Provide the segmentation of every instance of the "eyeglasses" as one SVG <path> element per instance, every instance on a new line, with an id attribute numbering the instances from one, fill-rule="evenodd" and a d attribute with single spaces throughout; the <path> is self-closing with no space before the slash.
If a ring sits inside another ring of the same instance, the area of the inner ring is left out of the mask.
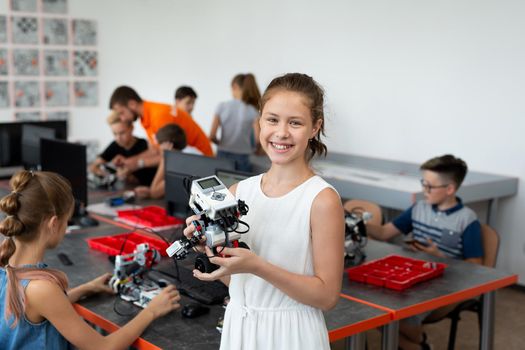
<path id="1" fill-rule="evenodd" d="M 443 188 L 447 187 L 450 184 L 435 185 L 431 185 L 427 183 L 424 179 L 420 179 L 421 186 L 422 186 L 425 192 L 430 193 L 432 189 Z"/>

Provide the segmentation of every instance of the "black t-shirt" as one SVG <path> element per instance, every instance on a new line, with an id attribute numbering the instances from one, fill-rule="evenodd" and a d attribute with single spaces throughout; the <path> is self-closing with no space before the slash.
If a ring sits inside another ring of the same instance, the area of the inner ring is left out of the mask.
<path id="1" fill-rule="evenodd" d="M 127 158 L 133 156 L 140 154 L 148 149 L 148 144 L 146 140 L 140 138 L 136 138 L 135 144 L 128 150 L 118 145 L 114 140 L 99 156 L 108 163 L 117 155 L 121 155 Z M 132 173 L 138 180 L 140 184 L 145 186 L 149 186 L 153 180 L 156 172 L 157 167 L 146 167 L 148 168 L 139 169 Z"/>

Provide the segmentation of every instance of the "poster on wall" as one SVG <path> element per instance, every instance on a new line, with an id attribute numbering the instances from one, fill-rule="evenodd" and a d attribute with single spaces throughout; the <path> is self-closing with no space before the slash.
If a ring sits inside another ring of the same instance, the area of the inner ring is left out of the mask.
<path id="1" fill-rule="evenodd" d="M 88 45 L 93 46 L 97 44 L 97 27 L 95 21 L 87 20 L 73 20 L 72 23 L 73 37 L 73 41 L 74 45 Z"/>
<path id="2" fill-rule="evenodd" d="M 40 94 L 38 82 L 34 81 L 16 81 L 14 84 L 14 99 L 16 107 L 40 107 Z"/>
<path id="3" fill-rule="evenodd" d="M 38 44 L 38 23 L 37 18 L 33 17 L 16 17 L 12 16 L 12 42 L 16 44 Z"/>
<path id="4" fill-rule="evenodd" d="M 65 0 L 42 0 L 42 11 L 45 13 L 67 14 L 67 1 Z"/>
<path id="5" fill-rule="evenodd" d="M 9 107 L 9 91 L 8 82 L 4 81 L 0 81 L 0 108 L 5 108 Z"/>
<path id="6" fill-rule="evenodd" d="M 47 76 L 67 76 L 69 73 L 69 65 L 68 52 L 65 50 L 44 50 L 43 58 L 44 62 L 44 74 Z"/>
<path id="7" fill-rule="evenodd" d="M 44 86 L 45 96 L 45 102 L 46 106 L 51 107 L 63 107 L 69 105 L 69 82 L 65 81 L 58 81 L 56 82 L 45 82 Z"/>
<path id="8" fill-rule="evenodd" d="M 39 55 L 37 49 L 13 49 L 13 66 L 15 75 L 30 76 L 39 76 Z"/>
<path id="9" fill-rule="evenodd" d="M 97 52 L 95 51 L 74 51 L 74 76 L 97 76 L 98 66 Z"/>
<path id="10" fill-rule="evenodd" d="M 37 10 L 37 0 L 10 0 L 11 4 L 11 7 L 12 11 L 27 12 L 36 12 Z"/>
<path id="11" fill-rule="evenodd" d="M 4 76 L 8 74 L 8 53 L 7 49 L 2 49 L 4 48 L 0 49 L 0 75 Z"/>
<path id="12" fill-rule="evenodd" d="M 68 23 L 66 19 L 43 19 L 43 41 L 45 44 L 60 45 L 68 45 Z"/>
<path id="13" fill-rule="evenodd" d="M 51 112 L 47 112 L 46 116 L 46 120 L 69 120 L 70 117 L 70 113 L 67 111 L 55 111 Z"/>
<path id="14" fill-rule="evenodd" d="M 75 99 L 75 106 L 98 106 L 98 86 L 97 82 L 87 81 L 78 81 L 74 83 Z"/>
<path id="15" fill-rule="evenodd" d="M 7 17 L 5 16 L 0 16 L 0 43 L 6 43 L 7 41 Z"/>
<path id="16" fill-rule="evenodd" d="M 0 108 L 13 108 L 12 115 L 19 120 L 66 120 L 72 117 L 70 106 L 91 107 L 98 105 L 99 95 L 97 78 L 98 74 L 98 52 L 96 47 L 98 39 L 97 21 L 87 19 L 78 19 L 68 14 L 69 0 L 0 0 L 6 3 L 7 13 L 0 14 Z"/>

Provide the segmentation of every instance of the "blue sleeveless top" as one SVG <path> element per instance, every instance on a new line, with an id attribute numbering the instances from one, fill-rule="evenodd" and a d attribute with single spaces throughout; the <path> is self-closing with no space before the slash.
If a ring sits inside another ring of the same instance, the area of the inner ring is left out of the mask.
<path id="1" fill-rule="evenodd" d="M 72 348 L 69 343 L 48 320 L 35 324 L 26 319 L 25 315 L 21 316 L 17 324 L 14 328 L 10 328 L 13 319 L 12 316 L 8 323 L 5 318 L 5 310 L 7 306 L 6 298 L 7 280 L 6 270 L 0 267 L 0 347 L 5 350 L 38 349 L 57 349 L 59 350 Z M 19 281 L 25 290 L 30 280 L 21 280 Z M 43 263 L 39 263 L 35 267 L 44 268 L 48 266 Z"/>

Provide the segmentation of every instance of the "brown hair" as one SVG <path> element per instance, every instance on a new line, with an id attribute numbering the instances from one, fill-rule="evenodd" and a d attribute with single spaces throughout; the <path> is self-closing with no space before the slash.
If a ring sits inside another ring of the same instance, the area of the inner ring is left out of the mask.
<path id="1" fill-rule="evenodd" d="M 170 142 L 173 144 L 173 148 L 177 150 L 183 150 L 187 145 L 186 135 L 183 129 L 179 126 L 175 124 L 168 124 L 158 130 L 155 136 L 159 144 L 166 142 Z"/>
<path id="2" fill-rule="evenodd" d="M 291 91 L 301 94 L 307 102 L 307 106 L 310 111 L 313 125 L 322 120 L 319 130 L 315 136 L 309 140 L 307 160 L 311 160 L 316 155 L 326 155 L 327 151 L 327 147 L 321 140 L 321 135 L 325 136 L 324 129 L 324 91 L 314 79 L 307 75 L 299 73 L 289 73 L 272 80 L 266 89 L 261 99 L 260 108 L 261 115 L 264 107 L 273 94 L 279 91 Z"/>
<path id="3" fill-rule="evenodd" d="M 251 105 L 255 108 L 258 109 L 261 96 L 260 91 L 257 85 L 256 80 L 254 75 L 250 73 L 245 74 L 237 74 L 232 80 L 231 85 L 238 85 L 242 92 L 241 99 L 245 104 Z"/>
<path id="4" fill-rule="evenodd" d="M 123 106 L 127 106 L 127 104 L 131 99 L 138 102 L 142 102 L 142 100 L 138 93 L 132 88 L 128 86 L 118 86 L 114 91 L 111 96 L 109 105 L 109 109 L 113 109 L 115 104 L 119 104 Z"/>
<path id="5" fill-rule="evenodd" d="M 114 124 L 121 123 L 125 124 L 126 126 L 131 127 L 132 125 L 132 121 L 123 121 L 121 120 L 119 114 L 114 111 L 112 111 L 107 118 L 107 122 L 110 126 Z"/>
<path id="6" fill-rule="evenodd" d="M 9 320 L 13 315 L 14 319 L 12 326 L 14 327 L 24 312 L 24 293 L 18 279 L 42 279 L 54 281 L 65 290 L 67 286 L 67 279 L 64 273 L 51 269 L 44 270 L 34 267 L 14 267 L 9 265 L 9 260 L 16 251 L 15 240 L 21 244 L 34 240 L 38 235 L 41 225 L 49 218 L 56 216 L 61 220 L 67 219 L 72 214 L 74 207 L 74 200 L 70 186 L 66 179 L 56 173 L 21 171 L 13 176 L 10 181 L 12 192 L 0 200 L 0 210 L 8 214 L 0 223 L 0 233 L 6 237 L 0 246 L 0 267 L 5 268 L 8 282 L 6 297 L 6 306 L 5 319 Z"/>
<path id="7" fill-rule="evenodd" d="M 467 164 L 461 159 L 449 154 L 441 156 L 432 158 L 421 165 L 420 170 L 425 170 L 432 171 L 439 174 L 440 176 L 444 177 L 448 180 L 453 182 L 456 186 L 456 190 L 460 187 L 467 173 L 468 169 Z"/>
<path id="8" fill-rule="evenodd" d="M 189 86 L 181 86 L 176 89 L 174 96 L 175 100 L 183 99 L 186 97 L 190 97 L 194 99 L 198 98 L 197 94 L 194 89 Z"/>

